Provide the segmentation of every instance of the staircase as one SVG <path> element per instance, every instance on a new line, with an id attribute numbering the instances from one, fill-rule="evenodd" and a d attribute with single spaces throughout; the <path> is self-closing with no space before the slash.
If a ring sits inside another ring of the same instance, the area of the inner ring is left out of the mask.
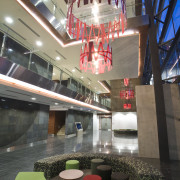
<path id="1" fill-rule="evenodd" d="M 65 135 L 65 125 L 63 125 L 61 129 L 57 132 L 57 135 L 61 136 L 59 135 Z"/>

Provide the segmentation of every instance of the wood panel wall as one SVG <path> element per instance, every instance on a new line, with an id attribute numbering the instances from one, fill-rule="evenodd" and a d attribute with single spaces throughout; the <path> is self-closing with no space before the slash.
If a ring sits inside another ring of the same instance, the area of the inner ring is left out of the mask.
<path id="1" fill-rule="evenodd" d="M 61 129 L 64 124 L 65 126 L 66 112 L 67 111 L 50 111 L 49 116 L 48 132 L 48 134 L 57 134 L 57 132 Z"/>

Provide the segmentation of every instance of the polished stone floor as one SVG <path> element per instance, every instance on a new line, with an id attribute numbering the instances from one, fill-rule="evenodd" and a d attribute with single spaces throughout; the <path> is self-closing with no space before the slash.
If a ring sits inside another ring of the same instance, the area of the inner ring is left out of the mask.
<path id="1" fill-rule="evenodd" d="M 136 136 L 132 136 L 122 135 L 116 136 L 110 131 L 95 131 L 93 132 L 89 132 L 78 138 L 76 137 L 53 136 L 49 136 L 47 140 L 39 142 L 21 146 L 13 147 L 6 149 L 0 149 L 0 180 L 14 180 L 18 172 L 21 171 L 25 172 L 28 171 L 33 171 L 33 164 L 38 160 L 47 157 L 59 154 L 78 152 L 96 152 L 118 154 L 120 155 L 138 157 L 138 140 Z M 158 160 L 154 159 L 141 158 L 142 160 L 150 163 L 162 171 L 168 180 L 180 180 L 180 161 L 172 161 L 168 163 L 160 163 Z"/>

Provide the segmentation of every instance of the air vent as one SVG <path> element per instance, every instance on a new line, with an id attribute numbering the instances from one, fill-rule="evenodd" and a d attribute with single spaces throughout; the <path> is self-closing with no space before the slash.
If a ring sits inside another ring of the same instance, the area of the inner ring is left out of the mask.
<path id="1" fill-rule="evenodd" d="M 73 72 L 71 72 L 66 68 L 65 67 L 66 71 L 67 71 L 71 74 Z"/>
<path id="2" fill-rule="evenodd" d="M 0 93 L 0 95 L 7 96 L 9 97 L 7 98 L 11 97 L 14 98 L 18 98 L 15 96 L 6 94 Z"/>
<path id="3" fill-rule="evenodd" d="M 56 50 L 56 53 L 60 55 L 62 58 L 66 60 L 67 58 L 61 54 L 61 53 Z"/>
<path id="4" fill-rule="evenodd" d="M 13 32 L 24 40 L 27 40 L 25 38 L 15 31 L 11 28 L 5 24 L 3 24 L 3 25 Z"/>
<path id="5" fill-rule="evenodd" d="M 18 18 L 19 21 L 25 26 L 34 34 L 38 37 L 40 37 L 40 35 L 33 30 L 30 26 L 25 23 L 22 19 Z"/>
<path id="6" fill-rule="evenodd" d="M 79 68 L 75 67 L 75 69 L 81 73 L 82 73 Z"/>
<path id="7" fill-rule="evenodd" d="M 45 53 L 43 54 L 45 55 L 49 58 L 54 60 L 54 59 L 50 57 L 50 56 Z"/>
<path id="8" fill-rule="evenodd" d="M 31 95 L 26 94 L 14 91 L 10 90 L 5 90 L 8 92 L 9 92 L 22 95 L 26 96 L 31 97 Z"/>

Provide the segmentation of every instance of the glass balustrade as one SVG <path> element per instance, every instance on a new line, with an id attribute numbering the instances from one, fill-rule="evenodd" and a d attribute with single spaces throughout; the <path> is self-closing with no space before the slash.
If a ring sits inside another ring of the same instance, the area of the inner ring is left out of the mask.
<path id="1" fill-rule="evenodd" d="M 79 93 L 80 94 L 90 98 L 99 103 L 100 103 L 105 106 L 110 107 L 110 102 L 109 102 L 105 99 L 100 99 L 99 95 L 92 91 L 90 87 L 83 86 L 83 81 L 81 80 L 82 82 L 80 82 L 66 72 L 68 70 L 62 70 L 55 65 L 51 63 L 51 60 L 46 60 L 48 59 L 43 58 L 38 54 L 26 47 L 25 47 L 21 44 L 10 37 L 6 33 L 2 33 L 0 30 L 0 56 L 6 58 L 11 61 L 24 67 L 31 71 L 40 75 L 46 78 L 54 81 L 57 83 L 59 83 L 64 86 L 71 90 Z"/>

